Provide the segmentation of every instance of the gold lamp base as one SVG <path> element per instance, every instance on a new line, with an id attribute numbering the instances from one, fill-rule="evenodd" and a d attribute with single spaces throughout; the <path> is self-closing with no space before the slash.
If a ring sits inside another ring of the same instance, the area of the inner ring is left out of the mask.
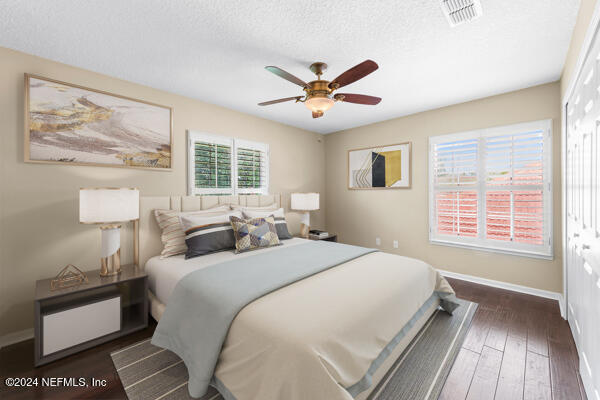
<path id="1" fill-rule="evenodd" d="M 102 251 L 103 255 L 108 253 L 110 255 L 101 258 L 101 265 L 100 276 L 103 277 L 114 276 L 121 273 L 120 248 L 120 230 L 121 226 L 116 224 L 100 226 L 103 234 L 103 242 L 106 241 L 103 245 L 103 250 Z"/>
<path id="2" fill-rule="evenodd" d="M 304 238 L 308 238 L 309 234 L 309 225 L 307 225 L 303 223 L 301 223 L 300 236 Z"/>
<path id="3" fill-rule="evenodd" d="M 120 253 L 120 249 L 115 253 L 110 256 L 101 258 L 101 267 L 100 276 L 104 277 L 117 275 L 121 273 Z"/>
<path id="4" fill-rule="evenodd" d="M 300 223 L 301 221 L 300 230 L 300 236 L 304 238 L 308 238 L 309 236 L 310 219 L 310 215 L 309 211 L 305 211 L 301 216 Z"/>

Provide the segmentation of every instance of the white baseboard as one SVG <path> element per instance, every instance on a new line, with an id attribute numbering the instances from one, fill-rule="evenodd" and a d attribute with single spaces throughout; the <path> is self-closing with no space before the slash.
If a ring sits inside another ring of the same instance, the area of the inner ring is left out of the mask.
<path id="1" fill-rule="evenodd" d="M 536 296 L 551 299 L 558 301 L 561 315 L 564 318 L 566 318 L 566 311 L 564 303 L 564 298 L 562 293 L 555 292 L 538 289 L 520 285 L 504 282 L 469 275 L 438 269 L 438 270 L 443 276 L 457 279 L 471 282 L 492 287 L 513 291 Z"/>
<path id="2" fill-rule="evenodd" d="M 15 332 L 0 336 L 0 348 L 26 340 L 30 339 L 34 337 L 34 332 L 33 328 L 29 328 L 24 330 Z"/>

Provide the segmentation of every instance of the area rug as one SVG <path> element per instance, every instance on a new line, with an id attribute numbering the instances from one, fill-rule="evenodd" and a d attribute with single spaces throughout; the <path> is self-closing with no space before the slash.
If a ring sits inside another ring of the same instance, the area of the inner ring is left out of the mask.
<path id="1" fill-rule="evenodd" d="M 478 304 L 458 299 L 461 305 L 452 316 L 440 310 L 434 313 L 369 396 L 370 400 L 433 400 L 437 399 L 467 333 Z M 182 360 L 172 352 L 152 345 L 148 339 L 110 354 L 129 400 L 190 400 L 187 385 L 188 377 L 187 370 Z M 224 400 L 213 387 L 199 400 Z"/>

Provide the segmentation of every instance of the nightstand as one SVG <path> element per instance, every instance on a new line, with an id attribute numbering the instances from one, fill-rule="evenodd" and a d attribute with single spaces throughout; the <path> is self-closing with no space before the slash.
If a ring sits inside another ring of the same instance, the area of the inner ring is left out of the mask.
<path id="1" fill-rule="evenodd" d="M 324 237 L 318 238 L 311 238 L 309 235 L 308 239 L 313 240 L 321 240 L 325 241 L 336 242 L 338 241 L 337 236 L 337 234 L 330 233 L 329 235 Z"/>
<path id="2" fill-rule="evenodd" d="M 37 280 L 34 303 L 35 309 L 35 324 L 34 364 L 39 366 L 145 328 L 148 324 L 148 284 L 147 275 L 134 264 L 123 265 L 121 274 L 108 277 L 100 277 L 100 270 L 85 272 L 89 282 L 75 287 L 54 290 L 50 290 L 51 279 Z"/>

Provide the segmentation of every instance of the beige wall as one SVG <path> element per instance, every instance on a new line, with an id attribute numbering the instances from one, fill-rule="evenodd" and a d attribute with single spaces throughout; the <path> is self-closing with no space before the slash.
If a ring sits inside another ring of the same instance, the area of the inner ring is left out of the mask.
<path id="1" fill-rule="evenodd" d="M 324 145 L 322 135 L 287 126 L 198 101 L 101 75 L 0 47 L 0 155 L 1 159 L 0 192 L 0 336 L 32 327 L 34 280 L 54 276 L 65 264 L 72 263 L 86 270 L 98 268 L 100 229 L 78 224 L 78 188 L 89 186 L 137 186 L 143 195 L 186 194 L 186 152 L 185 133 L 187 129 L 243 138 L 269 143 L 271 154 L 270 192 L 288 194 L 293 191 L 317 191 L 324 194 Z M 114 168 L 32 164 L 23 162 L 23 117 L 24 89 L 23 76 L 25 72 L 32 73 L 174 107 L 174 156 L 172 172 Z M 125 261 L 132 261 L 130 232 L 123 232 L 123 249 Z M 325 212 L 312 213 L 312 221 L 315 226 L 324 226 Z"/>
<path id="2" fill-rule="evenodd" d="M 589 25 L 597 2 L 597 0 L 581 0 L 579 11 L 575 26 L 572 35 L 569 49 L 567 55 L 560 83 L 561 85 L 561 97 L 563 96 L 573 76 L 576 65 L 587 31 Z"/>
<path id="3" fill-rule="evenodd" d="M 312 214 L 312 224 L 339 233 L 342 241 L 372 247 L 377 236 L 381 237 L 383 250 L 424 259 L 435 266 L 457 272 L 558 292 L 562 290 L 560 231 L 560 98 L 570 80 L 597 0 L 581 0 L 580 10 L 560 82 L 430 111 L 323 136 L 190 99 L 6 49 L 0 48 L 0 211 L 0 336 L 32 327 L 32 299 L 35 280 L 53 276 L 65 264 L 72 263 L 86 269 L 96 268 L 99 255 L 99 232 L 94 227 L 78 225 L 77 192 L 81 186 L 138 186 L 144 195 L 183 194 L 186 189 L 185 156 L 185 130 L 190 129 L 266 142 L 271 147 L 271 192 L 320 191 L 322 198 L 322 211 Z M 554 202 L 555 260 L 548 261 L 433 245 L 428 242 L 427 136 L 552 117 L 554 130 Z M 23 159 L 23 76 L 25 72 L 32 73 L 174 107 L 174 158 L 172 172 L 94 167 L 24 164 Z M 349 191 L 346 187 L 347 149 L 397 142 L 413 141 L 413 188 L 409 190 Z M 131 260 L 131 234 L 126 230 L 123 234 L 123 255 L 126 262 Z M 399 240 L 400 249 L 392 249 L 392 240 Z M 292 214 L 292 224 L 298 221 Z"/>
<path id="4" fill-rule="evenodd" d="M 555 259 L 551 261 L 429 244 L 428 236 L 428 136 L 443 134 L 544 119 L 553 119 L 554 195 L 554 232 L 560 232 L 560 109 L 559 104 L 560 92 L 559 83 L 555 82 L 510 93 L 425 112 L 336 133 L 325 136 L 326 158 L 326 225 L 328 230 L 339 234 L 340 239 L 346 243 L 374 247 L 376 236 L 382 239 L 382 250 L 425 260 L 435 267 L 455 272 L 558 292 L 562 291 L 562 275 L 560 234 L 554 236 Z M 356 148 L 405 142 L 412 141 L 412 189 L 368 190 L 347 190 L 347 150 Z M 399 249 L 392 248 L 393 240 L 399 240 Z"/>

